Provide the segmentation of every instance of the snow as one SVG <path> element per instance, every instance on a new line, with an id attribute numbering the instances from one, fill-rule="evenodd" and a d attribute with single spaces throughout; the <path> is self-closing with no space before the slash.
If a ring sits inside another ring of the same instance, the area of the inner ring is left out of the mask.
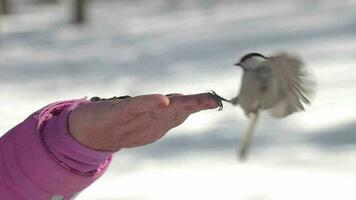
<path id="1" fill-rule="evenodd" d="M 195 93 L 206 92 L 212 89 L 224 97 L 233 97 L 238 91 L 241 71 L 231 65 L 243 54 L 253 51 L 268 54 L 282 50 L 298 52 L 312 69 L 318 81 L 318 91 L 313 104 L 305 113 L 299 113 L 282 120 L 273 119 L 266 114 L 260 119 L 248 163 L 238 163 L 235 158 L 235 150 L 247 121 L 240 109 L 226 104 L 224 111 L 205 111 L 192 116 L 181 126 L 172 130 L 166 137 L 156 143 L 142 147 L 122 150 L 115 157 L 110 169 L 103 177 L 81 193 L 77 199 L 140 199 L 144 200 L 175 199 L 234 199 L 249 200 L 338 199 L 356 199 L 356 192 L 353 187 L 356 182 L 356 124 L 356 0 L 335 1 L 331 0 L 296 1 L 289 0 L 239 1 L 226 0 L 220 1 L 165 1 L 161 0 L 123 1 L 90 1 L 90 21 L 87 25 L 75 26 L 69 24 L 68 1 L 62 1 L 57 5 L 43 5 L 27 3 L 17 0 L 14 6 L 16 13 L 2 20 L 0 40 L 0 133 L 4 133 L 37 109 L 57 100 L 94 96 L 135 95 L 151 93 Z"/>

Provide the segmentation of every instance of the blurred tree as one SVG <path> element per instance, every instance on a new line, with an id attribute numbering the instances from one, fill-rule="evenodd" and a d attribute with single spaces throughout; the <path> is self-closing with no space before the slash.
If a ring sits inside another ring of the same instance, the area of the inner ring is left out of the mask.
<path id="1" fill-rule="evenodd" d="M 9 13 L 9 7 L 8 0 L 0 0 L 0 15 L 10 14 Z"/>
<path id="2" fill-rule="evenodd" d="M 40 0 L 40 2 L 51 3 L 56 3 L 60 1 L 58 0 Z"/>
<path id="3" fill-rule="evenodd" d="M 77 24 L 80 23 L 84 23 L 86 20 L 86 4 L 87 4 L 86 0 L 75 0 L 71 1 L 73 2 L 72 10 L 73 14 L 72 22 Z"/>
<path id="4" fill-rule="evenodd" d="M 41 0 L 38 2 L 47 3 L 57 3 L 60 1 L 58 0 Z"/>

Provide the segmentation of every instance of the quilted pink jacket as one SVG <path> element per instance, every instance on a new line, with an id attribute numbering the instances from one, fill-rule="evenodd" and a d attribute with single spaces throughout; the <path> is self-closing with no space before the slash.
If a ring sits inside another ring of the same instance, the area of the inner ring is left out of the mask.
<path id="1" fill-rule="evenodd" d="M 109 166 L 112 156 L 112 152 L 104 152 L 91 149 L 80 144 L 74 140 L 68 132 L 68 128 L 67 124 L 70 111 L 80 104 L 89 102 L 80 98 L 79 100 L 71 100 L 53 103 L 36 112 L 31 115 L 24 121 L 12 129 L 0 138 L 0 199 L 9 200 L 63 200 L 72 199 L 102 175 Z"/>

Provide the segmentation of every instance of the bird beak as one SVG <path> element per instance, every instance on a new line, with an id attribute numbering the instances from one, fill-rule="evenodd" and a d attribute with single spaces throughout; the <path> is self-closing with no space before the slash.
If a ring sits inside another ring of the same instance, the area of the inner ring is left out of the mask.
<path id="1" fill-rule="evenodd" d="M 244 66 L 242 66 L 241 62 L 239 62 L 233 65 L 238 66 L 244 70 L 246 70 Z"/>

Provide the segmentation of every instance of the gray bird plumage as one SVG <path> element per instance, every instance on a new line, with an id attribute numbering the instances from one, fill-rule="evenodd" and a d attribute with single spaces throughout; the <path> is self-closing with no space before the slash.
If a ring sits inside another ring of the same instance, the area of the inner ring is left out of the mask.
<path id="1" fill-rule="evenodd" d="M 281 118 L 285 117 L 295 112 L 305 110 L 305 104 L 310 104 L 312 96 L 314 92 L 314 83 L 310 77 L 302 60 L 296 56 L 284 53 L 278 54 L 269 58 L 257 53 L 251 53 L 241 58 L 240 62 L 236 64 L 240 66 L 244 70 L 242 80 L 241 87 L 238 95 L 230 100 L 230 102 L 241 107 L 250 120 L 248 127 L 241 141 L 238 154 L 240 159 L 245 159 L 247 154 L 248 147 L 251 141 L 252 135 L 261 111 L 266 110 L 274 116 L 274 117 Z"/>

